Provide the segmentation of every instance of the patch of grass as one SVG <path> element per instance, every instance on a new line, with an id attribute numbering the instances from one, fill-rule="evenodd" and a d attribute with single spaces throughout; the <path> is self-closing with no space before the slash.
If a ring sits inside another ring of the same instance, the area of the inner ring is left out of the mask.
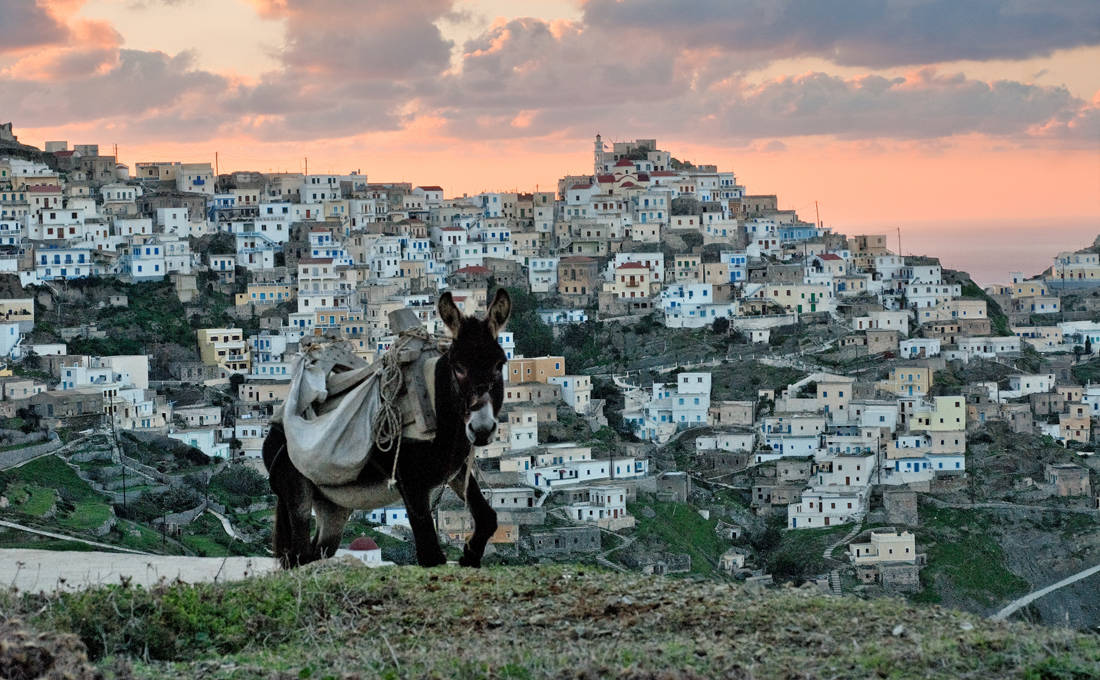
<path id="1" fill-rule="evenodd" d="M 105 503 L 93 500 L 86 500 L 78 502 L 74 509 L 64 518 L 60 520 L 59 524 L 64 527 L 78 531 L 85 531 L 99 527 L 106 523 L 112 514 L 111 507 Z"/>
<path id="2" fill-rule="evenodd" d="M 829 567 L 823 557 L 824 550 L 833 542 L 850 531 L 852 524 L 809 529 L 782 530 L 779 545 L 768 554 L 767 559 L 768 569 L 777 580 L 800 582 L 804 580 L 828 571 Z"/>
<path id="3" fill-rule="evenodd" d="M 0 481 L 20 480 L 40 486 L 63 491 L 63 497 L 74 502 L 99 498 L 98 494 L 83 480 L 78 476 L 75 471 L 55 454 L 36 459 L 16 468 L 0 473 Z"/>
<path id="4" fill-rule="evenodd" d="M 10 531 L 12 532 L 0 533 L 0 549 L 21 549 L 88 552 L 97 551 L 110 551 L 105 548 L 93 546 L 77 541 L 40 537 L 20 532 Z"/>
<path id="5" fill-rule="evenodd" d="M 18 509 L 22 512 L 37 517 L 42 517 L 55 507 L 56 501 L 56 493 L 54 489 L 31 485 L 28 489 L 28 499 L 20 505 Z"/>
<path id="6" fill-rule="evenodd" d="M 1096 383 L 1100 382 L 1100 357 L 1077 365 L 1071 369 L 1074 377 L 1078 383 L 1084 385 L 1090 383 Z"/>
<path id="7" fill-rule="evenodd" d="M 917 541 L 927 553 L 929 563 L 921 572 L 921 581 L 924 588 L 915 598 L 919 601 L 938 601 L 942 590 L 946 588 L 987 608 L 1028 591 L 1029 583 L 1006 568 L 1003 550 L 991 534 L 994 524 L 988 513 L 979 510 L 921 507 L 922 526 L 917 530 Z"/>
<path id="8" fill-rule="evenodd" d="M 0 594 L 0 605 L 37 627 L 76 633 L 105 671 L 119 662 L 132 666 L 135 677 L 265 678 L 270 677 L 459 677 L 463 678 L 658 677 L 671 670 L 679 677 L 867 677 L 913 678 L 917 677 L 1082 678 L 1100 663 L 1100 641 L 1095 636 L 1019 623 L 994 623 L 952 610 L 916 607 L 897 599 L 830 598 L 811 588 L 751 592 L 735 584 L 656 578 L 575 566 L 495 567 L 476 571 L 453 568 L 365 569 L 331 561 L 322 566 L 221 584 L 168 584 L 150 589 L 108 586 L 47 597 Z M 904 625 L 904 635 L 890 634 L 899 623 Z"/>
<path id="9" fill-rule="evenodd" d="M 691 572 L 698 574 L 713 574 L 722 553 L 730 546 L 718 537 L 714 531 L 717 521 L 704 519 L 692 505 L 681 503 L 666 503 L 642 500 L 628 504 L 628 511 L 635 517 L 637 522 L 635 530 L 640 540 L 664 544 L 669 552 L 690 554 L 691 558 Z M 656 513 L 655 517 L 645 517 L 642 511 L 644 507 L 650 508 Z"/>
<path id="10" fill-rule="evenodd" d="M 1005 336 L 1012 335 L 1009 326 L 1007 317 L 998 304 L 979 286 L 968 278 L 961 288 L 961 297 L 965 299 L 973 299 L 984 300 L 987 305 L 987 316 L 990 320 L 992 333 L 996 336 Z"/>

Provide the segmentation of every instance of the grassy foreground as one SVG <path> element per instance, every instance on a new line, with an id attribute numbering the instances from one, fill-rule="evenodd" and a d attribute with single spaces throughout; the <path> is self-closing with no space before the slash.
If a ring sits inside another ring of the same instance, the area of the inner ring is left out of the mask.
<path id="1" fill-rule="evenodd" d="M 578 566 L 498 567 L 483 570 L 398 568 L 371 570 L 332 560 L 323 566 L 227 584 L 169 585 L 149 590 L 108 586 L 54 597 L 0 595 L 0 622 L 17 615 L 39 630 L 74 632 L 87 647 L 92 662 L 109 677 L 296 678 L 384 677 L 599 678 L 829 678 L 833 677 L 948 678 L 1093 678 L 1100 669 L 1100 639 L 1066 630 L 986 621 L 972 615 L 933 607 L 915 607 L 897 599 L 830 598 L 810 587 L 754 592 L 733 584 L 611 573 Z"/>

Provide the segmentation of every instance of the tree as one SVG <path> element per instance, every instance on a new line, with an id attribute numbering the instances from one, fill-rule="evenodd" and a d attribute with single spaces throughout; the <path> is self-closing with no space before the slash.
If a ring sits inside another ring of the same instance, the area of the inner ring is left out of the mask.
<path id="1" fill-rule="evenodd" d="M 535 296 L 519 288 L 508 287 L 508 291 L 512 301 L 512 311 L 506 328 L 513 333 L 516 345 L 516 352 L 525 356 L 542 356 L 552 354 L 554 347 L 554 337 L 553 332 L 537 313 L 537 300 Z"/>
<path id="2" fill-rule="evenodd" d="M 1084 348 L 1084 353 L 1088 355 L 1092 355 L 1092 344 L 1091 337 L 1086 337 Z"/>
<path id="3" fill-rule="evenodd" d="M 37 370 L 40 368 L 41 362 L 39 355 L 33 350 L 29 350 L 26 355 L 24 355 L 22 362 L 24 367 L 30 370 Z"/>
<path id="4" fill-rule="evenodd" d="M 717 317 L 712 324 L 712 331 L 717 334 L 725 334 L 729 332 L 730 323 L 728 319 L 724 317 Z"/>

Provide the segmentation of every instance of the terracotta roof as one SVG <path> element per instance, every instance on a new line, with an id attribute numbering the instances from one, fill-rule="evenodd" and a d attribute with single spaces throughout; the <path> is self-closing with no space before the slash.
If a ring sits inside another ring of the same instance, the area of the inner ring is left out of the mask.
<path id="1" fill-rule="evenodd" d="M 58 187 L 47 185 L 35 185 L 31 186 L 26 186 L 23 190 L 30 193 L 57 193 L 62 190 Z"/>
<path id="2" fill-rule="evenodd" d="M 593 258 L 585 256 L 574 256 L 570 257 L 560 258 L 560 263 L 576 263 L 593 262 L 594 260 Z"/>
<path id="3" fill-rule="evenodd" d="M 588 189 L 592 187 L 592 184 L 588 183 L 584 183 L 586 184 L 577 184 L 572 186 L 571 189 Z"/>
<path id="4" fill-rule="evenodd" d="M 439 186 L 432 185 L 430 186 L 420 186 L 416 188 L 418 188 L 427 191 L 437 191 L 441 192 L 444 190 Z"/>
<path id="5" fill-rule="evenodd" d="M 602 174 L 597 176 L 597 181 L 600 183 L 612 183 L 616 181 L 613 174 Z"/>
<path id="6" fill-rule="evenodd" d="M 637 184 L 631 181 L 627 181 L 622 184 L 621 187 L 625 188 L 629 187 L 633 187 L 637 186 Z"/>
<path id="7" fill-rule="evenodd" d="M 639 262 L 627 262 L 618 266 L 621 269 L 648 269 L 643 263 Z"/>
<path id="8" fill-rule="evenodd" d="M 452 227 L 444 227 L 443 226 L 442 231 L 454 232 L 455 231 L 466 231 L 464 228 L 460 227 L 450 226 Z"/>
<path id="9" fill-rule="evenodd" d="M 361 536 L 352 541 L 348 548 L 350 551 L 362 551 L 377 550 L 379 548 L 375 541 L 369 537 L 365 536 Z"/>
<path id="10" fill-rule="evenodd" d="M 615 167 L 633 167 L 635 163 L 625 158 L 618 161 L 615 165 Z"/>
<path id="11" fill-rule="evenodd" d="M 841 260 L 842 258 L 835 254 L 831 253 L 824 253 L 817 256 L 821 259 L 830 261 Z"/>
<path id="12" fill-rule="evenodd" d="M 473 265 L 458 269 L 453 272 L 455 274 L 490 274 L 491 270 L 484 266 Z"/>
<path id="13" fill-rule="evenodd" d="M 329 264 L 333 262 L 333 258 L 303 258 L 298 260 L 299 264 Z"/>
<path id="14" fill-rule="evenodd" d="M 650 178 L 648 174 L 643 172 L 637 175 L 637 179 L 640 181 L 649 181 Z"/>

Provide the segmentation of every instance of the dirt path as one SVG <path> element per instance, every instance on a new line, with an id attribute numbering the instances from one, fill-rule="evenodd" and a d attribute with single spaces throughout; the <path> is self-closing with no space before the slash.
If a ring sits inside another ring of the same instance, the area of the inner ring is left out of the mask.
<path id="1" fill-rule="evenodd" d="M 205 511 L 212 515 L 219 520 L 226 534 L 236 540 L 243 541 L 244 539 L 240 535 L 233 527 L 227 517 L 209 508 Z"/>
<path id="2" fill-rule="evenodd" d="M 82 543 L 90 546 L 102 548 L 115 551 L 140 555 L 145 555 L 150 554 L 144 552 L 97 542 L 77 537 L 37 529 L 6 521 L 0 520 L 0 526 L 46 537 Z"/>
<path id="3" fill-rule="evenodd" d="M 1034 601 L 1054 591 L 1094 575 L 1100 572 L 1100 565 L 1095 565 L 1041 589 L 1032 592 L 1010 603 L 991 617 L 994 620 L 1004 620 L 1020 609 Z"/>
<path id="4" fill-rule="evenodd" d="M 162 581 L 180 580 L 188 583 L 235 580 L 274 570 L 275 564 L 272 558 L 254 557 L 202 558 L 182 556 L 142 555 L 115 553 L 12 549 L 0 551 L 0 586 L 13 587 L 24 592 L 50 592 L 58 590 L 75 590 L 94 585 L 117 584 L 124 580 L 134 585 L 150 586 Z"/>

